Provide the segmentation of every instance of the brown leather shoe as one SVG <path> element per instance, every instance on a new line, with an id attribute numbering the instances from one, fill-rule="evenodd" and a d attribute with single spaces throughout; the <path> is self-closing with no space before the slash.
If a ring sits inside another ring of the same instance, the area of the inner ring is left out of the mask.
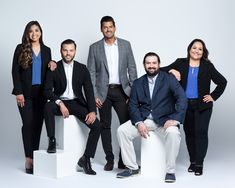
<path id="1" fill-rule="evenodd" d="M 114 162 L 107 162 L 105 166 L 104 165 L 104 170 L 107 171 L 112 171 L 114 166 Z"/>

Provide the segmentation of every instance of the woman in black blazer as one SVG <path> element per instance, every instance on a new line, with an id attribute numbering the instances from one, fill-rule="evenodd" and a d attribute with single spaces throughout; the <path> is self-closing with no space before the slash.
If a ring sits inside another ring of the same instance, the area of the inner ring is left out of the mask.
<path id="1" fill-rule="evenodd" d="M 208 58 L 208 51 L 204 42 L 200 39 L 194 39 L 189 45 L 187 51 L 187 58 L 179 58 L 169 66 L 162 68 L 165 70 L 175 75 L 180 82 L 186 93 L 188 100 L 188 106 L 184 123 L 184 128 L 186 140 L 187 147 L 189 154 L 191 163 L 188 169 L 188 172 L 194 172 L 195 175 L 202 175 L 203 171 L 203 164 L 206 154 L 208 146 L 208 129 L 212 111 L 213 102 L 221 96 L 225 89 L 227 82 L 225 78 L 219 73 L 211 62 Z M 210 86 L 212 80 L 216 85 L 215 89 L 210 93 Z"/>
<path id="2" fill-rule="evenodd" d="M 30 21 L 26 26 L 23 35 L 21 44 L 17 45 L 14 54 L 12 68 L 13 85 L 13 89 L 12 93 L 16 96 L 17 105 L 21 116 L 23 125 L 22 128 L 22 135 L 24 148 L 26 159 L 25 165 L 26 173 L 33 174 L 33 151 L 39 149 L 39 145 L 41 132 L 43 121 L 43 113 L 44 105 L 46 101 L 43 97 L 43 86 L 46 73 L 49 63 L 51 59 L 51 49 L 44 45 L 42 37 L 42 31 L 41 27 L 37 21 Z"/>

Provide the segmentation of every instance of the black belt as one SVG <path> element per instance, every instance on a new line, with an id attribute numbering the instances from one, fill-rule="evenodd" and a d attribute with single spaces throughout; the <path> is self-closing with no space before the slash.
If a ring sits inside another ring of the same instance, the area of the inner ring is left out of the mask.
<path id="1" fill-rule="evenodd" d="M 119 84 L 110 84 L 107 86 L 111 89 L 116 88 L 120 88 L 122 86 Z"/>

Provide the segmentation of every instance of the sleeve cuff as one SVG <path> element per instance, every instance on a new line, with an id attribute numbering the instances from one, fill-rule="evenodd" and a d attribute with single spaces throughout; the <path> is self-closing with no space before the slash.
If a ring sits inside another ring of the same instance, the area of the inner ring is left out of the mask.
<path id="1" fill-rule="evenodd" d="M 59 99 L 55 101 L 55 102 L 58 106 L 61 101 L 60 99 Z"/>

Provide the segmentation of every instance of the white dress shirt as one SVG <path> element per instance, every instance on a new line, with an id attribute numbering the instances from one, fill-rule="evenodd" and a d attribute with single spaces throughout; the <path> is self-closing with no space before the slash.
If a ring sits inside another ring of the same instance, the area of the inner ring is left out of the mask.
<path id="1" fill-rule="evenodd" d="M 114 43 L 110 45 L 111 44 L 108 44 L 104 41 L 105 52 L 108 65 L 109 73 L 109 84 L 120 84 L 119 75 L 119 56 L 118 47 L 117 38 Z"/>
<path id="2" fill-rule="evenodd" d="M 66 85 L 66 89 L 64 93 L 60 96 L 61 99 L 66 100 L 71 100 L 76 98 L 76 97 L 73 91 L 72 84 L 73 68 L 74 62 L 73 62 L 69 64 L 68 64 L 63 61 L 63 64 L 65 72 L 67 84 Z"/>

